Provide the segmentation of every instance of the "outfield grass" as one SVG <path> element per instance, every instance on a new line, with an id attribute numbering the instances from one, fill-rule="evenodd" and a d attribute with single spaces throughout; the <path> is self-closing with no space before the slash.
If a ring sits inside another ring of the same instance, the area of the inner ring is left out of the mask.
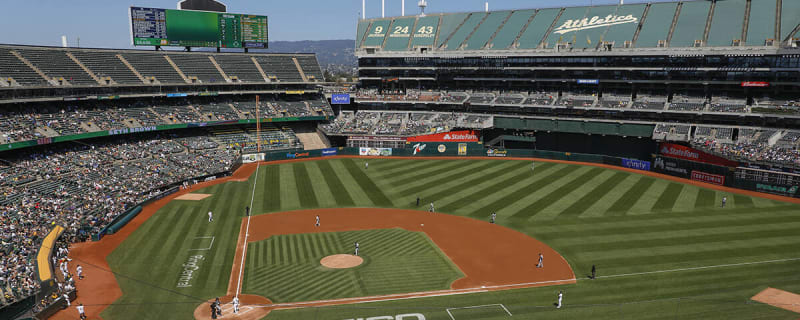
<path id="1" fill-rule="evenodd" d="M 322 207 L 385 207 L 427 210 L 427 204 L 434 201 L 438 212 L 485 219 L 497 211 L 498 223 L 538 238 L 563 254 L 580 278 L 595 264 L 601 276 L 792 258 L 800 258 L 800 206 L 759 198 L 731 194 L 621 171 L 565 164 L 540 163 L 532 173 L 529 161 L 369 159 L 369 169 L 364 171 L 364 159 L 337 159 L 261 166 L 252 213 L 263 213 Z M 765 305 L 745 303 L 749 298 L 768 286 L 800 293 L 800 260 L 587 280 L 573 285 L 335 307 L 272 312 L 267 319 L 342 319 L 421 312 L 429 319 L 450 319 L 444 308 L 502 303 L 514 314 L 537 319 L 574 318 L 618 319 L 625 318 L 797 319 L 798 315 Z M 125 295 L 102 315 L 107 319 L 135 319 L 172 311 L 175 319 L 188 318 L 199 301 L 224 294 L 232 262 L 240 219 L 249 202 L 253 178 L 247 182 L 232 182 L 197 191 L 214 195 L 202 201 L 176 201 L 161 209 L 108 258 L 113 270 L 125 276 L 116 276 Z M 206 252 L 190 288 L 175 288 L 183 264 L 192 253 L 188 250 L 196 236 L 216 236 L 213 249 Z M 555 312 L 552 307 L 558 289 L 566 290 L 565 308 Z M 207 210 L 214 210 L 216 222 L 210 224 L 205 221 Z M 505 317 L 479 311 L 479 317 L 490 319 Z M 719 207 L 723 195 L 729 198 L 725 209 Z M 148 302 L 178 303 L 167 305 L 141 305 Z M 422 206 L 415 208 L 416 197 L 422 198 Z"/>
<path id="2" fill-rule="evenodd" d="M 401 229 L 372 230 L 284 235 L 274 236 L 262 241 L 249 243 L 243 293 L 261 295 L 276 303 L 321 300 L 340 298 L 383 295 L 387 294 L 449 289 L 451 283 L 464 276 L 423 233 L 406 231 Z M 356 268 L 336 270 L 323 267 L 318 263 L 323 257 L 336 254 L 353 254 L 353 244 L 357 241 L 361 243 L 359 255 L 366 261 Z"/>

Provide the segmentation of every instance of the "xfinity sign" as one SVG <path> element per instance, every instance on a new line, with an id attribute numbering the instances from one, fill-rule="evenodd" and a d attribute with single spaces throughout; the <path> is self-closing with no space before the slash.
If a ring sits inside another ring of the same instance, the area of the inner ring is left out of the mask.
<path id="1" fill-rule="evenodd" d="M 331 104 L 349 104 L 351 103 L 351 99 L 349 94 L 333 94 L 331 97 Z"/>
<path id="2" fill-rule="evenodd" d="M 595 28 L 606 27 L 614 25 L 633 23 L 637 23 L 639 19 L 630 15 L 623 16 L 611 15 L 607 15 L 606 17 L 594 16 L 590 18 L 572 19 L 567 20 L 560 26 L 553 31 L 554 33 L 561 34 L 565 34 L 571 32 Z"/>

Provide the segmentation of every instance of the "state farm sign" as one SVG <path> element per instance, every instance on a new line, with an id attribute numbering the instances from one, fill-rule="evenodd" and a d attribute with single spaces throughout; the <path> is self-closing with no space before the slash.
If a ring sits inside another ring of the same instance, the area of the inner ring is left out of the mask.
<path id="1" fill-rule="evenodd" d="M 473 130 L 463 130 L 461 131 L 454 131 L 450 132 L 427 135 L 412 137 L 407 138 L 407 141 L 412 142 L 479 142 L 478 132 Z"/>

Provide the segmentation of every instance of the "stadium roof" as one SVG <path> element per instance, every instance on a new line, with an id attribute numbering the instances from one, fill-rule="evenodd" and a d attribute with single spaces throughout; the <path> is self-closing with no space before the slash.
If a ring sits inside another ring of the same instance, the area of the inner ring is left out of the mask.
<path id="1" fill-rule="evenodd" d="M 360 53 L 406 54 L 423 51 L 454 55 L 485 52 L 502 53 L 563 50 L 584 52 L 618 50 L 634 51 L 647 49 L 666 50 L 670 48 L 689 48 L 698 50 L 720 48 L 743 50 L 775 49 L 788 45 L 800 27 L 800 0 L 719 0 L 715 1 L 689 1 L 515 10 L 484 12 L 434 14 L 426 16 L 406 16 L 360 20 L 357 28 L 356 47 Z"/>

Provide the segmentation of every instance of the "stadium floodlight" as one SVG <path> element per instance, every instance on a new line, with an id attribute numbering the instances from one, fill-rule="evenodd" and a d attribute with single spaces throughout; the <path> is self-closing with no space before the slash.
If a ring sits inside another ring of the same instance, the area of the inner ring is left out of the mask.
<path id="1" fill-rule="evenodd" d="M 362 0 L 362 19 L 366 19 L 365 12 L 365 4 L 366 0 Z"/>
<path id="2" fill-rule="evenodd" d="M 420 0 L 418 3 L 418 5 L 420 9 L 421 12 L 419 16 L 422 17 L 426 16 L 424 11 L 425 9 L 428 5 L 426 1 L 427 0 Z"/>
<path id="3" fill-rule="evenodd" d="M 401 16 L 405 16 L 405 0 L 401 0 Z"/>
<path id="4" fill-rule="evenodd" d="M 384 18 L 385 18 L 385 0 L 381 0 L 381 17 Z"/>

